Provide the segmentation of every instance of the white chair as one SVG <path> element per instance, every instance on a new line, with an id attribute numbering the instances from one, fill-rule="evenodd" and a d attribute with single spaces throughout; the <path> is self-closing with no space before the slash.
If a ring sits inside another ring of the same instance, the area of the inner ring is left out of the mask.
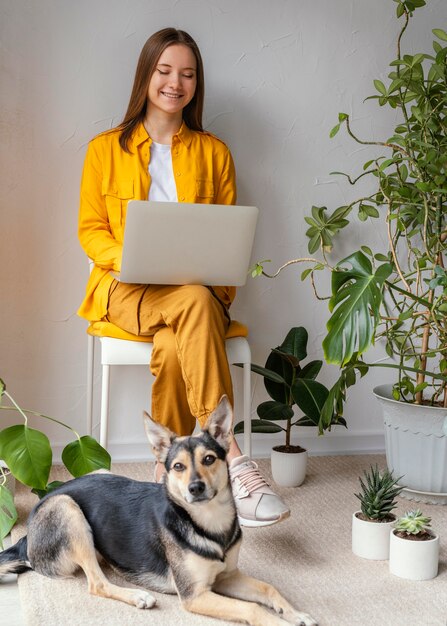
<path id="1" fill-rule="evenodd" d="M 91 435 L 93 427 L 93 392 L 95 348 L 95 339 L 99 339 L 101 351 L 100 358 L 102 371 L 100 421 L 100 443 L 103 447 L 107 447 L 108 432 L 109 408 L 110 366 L 115 365 L 141 365 L 149 368 L 153 344 L 147 340 L 132 340 L 107 336 L 107 327 L 120 331 L 109 322 L 93 322 L 88 329 L 87 397 L 87 433 Z M 243 335 L 247 333 L 247 329 L 237 322 L 232 322 L 229 335 L 226 340 L 226 351 L 229 364 L 243 363 L 243 390 L 244 454 L 251 456 L 251 385 L 250 375 L 251 351 L 247 339 Z M 120 334 L 125 334 L 123 330 Z"/>

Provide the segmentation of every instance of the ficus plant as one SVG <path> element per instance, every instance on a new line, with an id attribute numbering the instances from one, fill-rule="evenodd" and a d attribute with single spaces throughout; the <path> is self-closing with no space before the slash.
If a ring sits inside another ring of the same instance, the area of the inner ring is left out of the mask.
<path id="1" fill-rule="evenodd" d="M 52 465 L 52 449 L 48 438 L 43 432 L 30 427 L 29 416 L 39 417 L 56 423 L 72 431 L 77 438 L 66 446 L 62 453 L 62 461 L 72 476 L 77 477 L 98 469 L 110 469 L 111 459 L 109 453 L 91 436 L 81 436 L 69 426 L 58 420 L 34 411 L 22 409 L 8 392 L 5 383 L 0 378 L 0 410 L 13 411 L 19 415 L 22 423 L 5 428 L 0 431 L 0 458 L 4 461 L 11 473 L 18 481 L 31 488 L 33 492 L 42 497 L 60 485 L 60 481 L 48 482 Z M 17 514 L 12 495 L 6 487 L 6 472 L 0 465 L 0 545 L 17 520 Z"/>
<path id="2" fill-rule="evenodd" d="M 302 281 L 309 276 L 318 298 L 315 278 L 321 270 L 331 272 L 331 294 L 328 298 L 330 315 L 323 347 L 326 361 L 340 366 L 340 377 L 330 392 L 323 414 L 329 416 L 335 407 L 341 413 L 347 387 L 355 383 L 358 373 L 362 376 L 372 367 L 387 367 L 396 369 L 396 381 L 393 387 L 394 399 L 447 407 L 447 273 L 446 268 L 447 232 L 447 31 L 434 28 L 433 52 L 403 53 L 403 41 L 414 12 L 426 4 L 425 0 L 395 0 L 398 19 L 402 20 L 396 43 L 396 58 L 391 61 L 388 81 L 374 80 L 376 93 L 370 96 L 380 107 L 389 107 L 397 112 L 398 120 L 393 135 L 382 140 L 367 140 L 359 137 L 353 128 L 349 114 L 340 112 L 337 125 L 329 132 L 332 138 L 343 128 L 355 143 L 373 149 L 374 153 L 357 173 L 332 172 L 354 187 L 360 179 L 370 178 L 372 192 L 330 211 L 327 207 L 314 207 L 306 219 L 309 254 L 317 256 L 289 260 L 274 274 L 265 273 L 262 261 L 253 268 L 253 274 L 275 277 L 285 268 L 296 263 L 305 263 L 309 266 L 301 273 Z M 371 220 L 383 231 L 388 245 L 375 250 L 363 245 L 338 263 L 331 263 L 331 253 L 336 251 L 337 240 L 356 218 L 361 222 Z M 389 362 L 367 363 L 363 355 L 377 341 L 384 343 Z"/>
<path id="3" fill-rule="evenodd" d="M 330 430 L 332 425 L 340 424 L 346 427 L 345 419 L 336 413 L 332 413 L 329 420 L 322 419 L 322 409 L 329 395 L 329 390 L 321 383 L 316 380 L 323 364 L 321 360 L 313 360 L 303 365 L 307 355 L 308 332 L 304 327 L 294 327 L 288 333 L 281 345 L 271 350 L 264 367 L 251 363 L 251 370 L 263 377 L 266 390 L 271 399 L 260 404 L 257 408 L 257 413 L 260 419 L 252 420 L 251 425 L 252 432 L 265 433 L 273 433 L 284 432 L 285 436 L 284 451 L 289 451 L 291 444 L 291 431 L 293 426 L 308 426 L 317 427 L 320 435 L 326 430 Z M 234 433 L 238 434 L 244 431 L 244 422 L 242 421 L 235 425 Z M 295 416 L 295 406 L 303 413 L 301 417 Z"/>

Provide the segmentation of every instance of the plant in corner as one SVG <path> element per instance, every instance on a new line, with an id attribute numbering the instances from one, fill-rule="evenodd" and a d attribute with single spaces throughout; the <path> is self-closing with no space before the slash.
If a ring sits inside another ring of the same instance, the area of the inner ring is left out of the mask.
<path id="1" fill-rule="evenodd" d="M 426 580 L 436 577 L 438 572 L 439 554 L 439 536 L 432 532 L 430 526 L 431 518 L 423 515 L 420 509 L 407 512 L 396 521 L 390 539 L 390 572 L 399 577 L 414 580 Z"/>
<path id="2" fill-rule="evenodd" d="M 48 483 L 49 476 L 52 464 L 52 449 L 47 436 L 42 432 L 32 428 L 28 424 L 28 415 L 37 416 L 54 422 L 71 430 L 76 436 L 76 440 L 68 444 L 62 452 L 62 461 L 72 476 L 77 477 L 101 468 L 110 469 L 110 455 L 96 440 L 89 436 L 80 437 L 71 427 L 55 419 L 36 412 L 20 408 L 13 398 L 6 390 L 5 383 L 0 378 L 0 409 L 14 411 L 20 415 L 23 423 L 11 426 L 0 431 L 0 457 L 4 462 L 0 467 L 0 548 L 4 538 L 10 531 L 17 519 L 17 514 L 12 493 L 7 484 L 9 473 L 26 486 L 31 487 L 33 492 L 41 497 L 61 484 L 59 480 Z M 5 398 L 10 402 L 7 406 L 3 402 Z"/>
<path id="3" fill-rule="evenodd" d="M 321 383 L 316 380 L 322 366 L 322 360 L 313 360 L 302 367 L 302 362 L 307 356 L 308 333 L 304 327 L 295 327 L 290 330 L 281 345 L 271 350 L 264 367 L 251 363 L 251 371 L 263 376 L 265 388 L 271 400 L 263 402 L 257 407 L 257 413 L 260 419 L 251 420 L 252 432 L 265 433 L 285 432 L 285 443 L 274 447 L 272 451 L 272 475 L 277 484 L 285 486 L 297 486 L 303 482 L 305 476 L 307 461 L 307 450 L 291 443 L 291 434 L 292 426 L 310 426 L 317 427 L 321 435 L 325 430 L 330 430 L 332 425 L 340 424 L 346 427 L 346 421 L 334 412 L 329 419 L 322 419 L 321 410 L 329 394 L 329 390 Z M 235 434 L 244 432 L 244 423 L 239 421 L 234 430 Z M 303 416 L 295 418 L 295 405 L 303 412 Z"/>
<path id="4" fill-rule="evenodd" d="M 377 466 L 371 466 L 369 471 L 364 471 L 364 479 L 360 478 L 361 492 L 354 495 L 360 500 L 361 510 L 354 513 L 352 519 L 352 550 L 355 555 L 368 559 L 377 560 L 386 560 L 389 556 L 390 534 L 391 528 L 396 519 L 392 511 L 396 506 L 396 497 L 401 493 L 402 489 L 397 483 L 399 479 L 395 479 L 389 470 L 385 470 L 381 474 Z"/>
<path id="5" fill-rule="evenodd" d="M 331 273 L 332 291 L 329 301 L 330 317 L 323 345 L 326 362 L 340 365 L 340 375 L 322 411 L 325 416 L 332 414 L 334 403 L 339 411 L 348 387 L 355 383 L 358 374 L 364 375 L 372 367 L 392 368 L 396 374 L 393 384 L 377 387 L 374 391 L 384 409 L 388 466 L 403 476 L 406 497 L 416 497 L 419 501 L 447 503 L 447 113 L 447 31 L 439 28 L 434 29 L 433 52 L 403 53 L 403 42 L 413 13 L 427 3 L 423 0 L 395 0 L 398 18 L 403 21 L 397 37 L 396 53 L 387 81 L 373 80 L 377 92 L 368 98 L 392 109 L 399 119 L 393 135 L 380 140 L 367 140 L 359 137 L 352 126 L 350 114 L 340 113 L 338 123 L 330 132 L 333 138 L 343 126 L 356 143 L 374 150 L 359 172 L 353 175 L 335 171 L 353 186 L 360 180 L 370 180 L 372 191 L 330 212 L 324 207 L 313 207 L 311 216 L 307 217 L 310 254 L 320 251 L 320 258 L 293 259 L 285 264 L 273 276 L 263 272 L 262 262 L 257 264 L 253 273 L 273 277 L 286 267 L 300 262 L 312 263 L 302 274 L 302 279 L 311 276 L 313 285 L 318 272 L 326 270 Z M 355 212 L 360 222 L 374 220 L 383 233 L 382 242 L 375 251 L 363 245 L 338 263 L 331 263 L 330 254 L 341 232 L 349 226 Z M 384 345 L 388 362 L 365 362 L 364 355 L 376 341 Z"/>

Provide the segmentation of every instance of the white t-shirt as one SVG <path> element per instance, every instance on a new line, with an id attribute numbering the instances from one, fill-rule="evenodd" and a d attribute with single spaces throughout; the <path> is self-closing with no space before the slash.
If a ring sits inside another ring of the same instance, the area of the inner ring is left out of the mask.
<path id="1" fill-rule="evenodd" d="M 151 151 L 151 156 L 149 164 L 149 172 L 151 180 L 148 199 L 155 201 L 164 201 L 177 202 L 177 192 L 174 177 L 171 153 L 171 145 L 161 144 L 152 141 L 150 149 Z"/>

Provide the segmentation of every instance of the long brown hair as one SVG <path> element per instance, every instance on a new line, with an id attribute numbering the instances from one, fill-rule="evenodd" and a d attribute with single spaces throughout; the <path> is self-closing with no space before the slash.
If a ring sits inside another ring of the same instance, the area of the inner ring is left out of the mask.
<path id="1" fill-rule="evenodd" d="M 119 142 L 124 151 L 130 152 L 128 144 L 136 126 L 144 120 L 146 114 L 149 83 L 160 56 L 167 47 L 174 44 L 182 44 L 191 49 L 195 56 L 197 64 L 197 82 L 194 96 L 183 111 L 183 119 L 188 127 L 193 130 L 203 131 L 202 120 L 204 93 L 204 75 L 202 58 L 197 44 L 187 32 L 173 28 L 165 28 L 153 34 L 146 42 L 141 51 L 137 66 L 132 90 L 127 110 L 123 120 L 118 127 L 121 131 Z"/>

